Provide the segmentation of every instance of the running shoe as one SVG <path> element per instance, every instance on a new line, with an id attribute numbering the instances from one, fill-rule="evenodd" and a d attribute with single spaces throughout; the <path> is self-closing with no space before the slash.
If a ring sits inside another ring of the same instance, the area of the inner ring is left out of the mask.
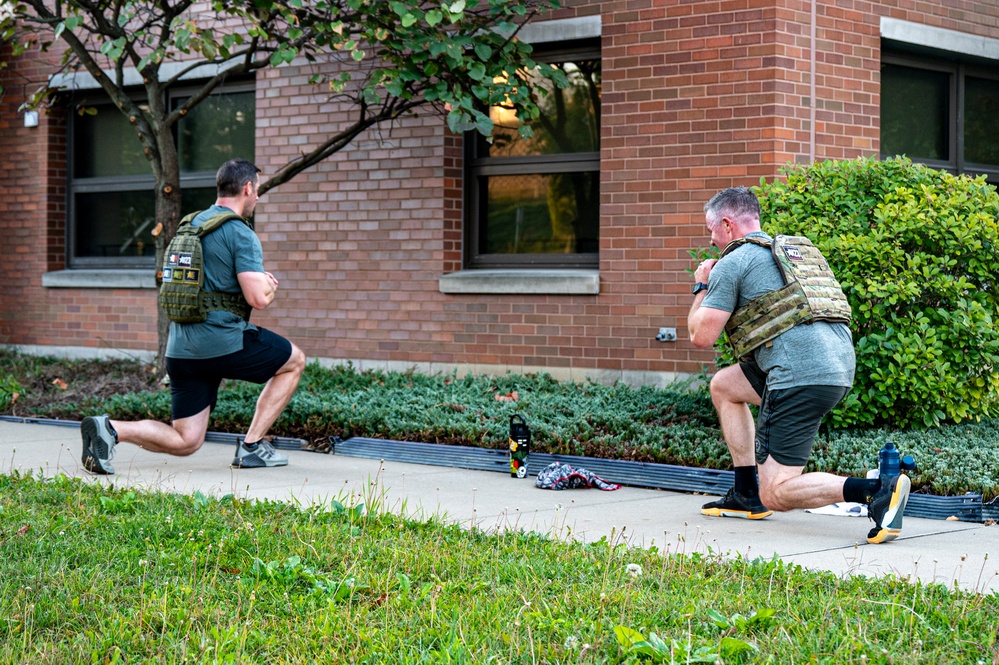
<path id="1" fill-rule="evenodd" d="M 117 434 L 111 426 L 108 413 L 103 415 L 84 418 L 81 423 L 81 433 L 83 445 L 82 462 L 85 468 L 92 473 L 100 475 L 109 475 L 114 474 L 114 469 L 111 463 L 118 440 Z"/>
<path id="2" fill-rule="evenodd" d="M 773 513 L 763 505 L 758 496 L 752 497 L 747 497 L 737 492 L 733 486 L 723 498 L 703 505 L 701 509 L 701 513 L 708 516 L 733 517 L 748 519 L 764 519 Z"/>
<path id="3" fill-rule="evenodd" d="M 270 443 L 263 441 L 256 443 L 252 450 L 247 448 L 243 439 L 239 439 L 237 446 L 237 451 L 231 466 L 239 468 L 253 468 L 287 466 L 288 458 L 276 451 Z"/>
<path id="4" fill-rule="evenodd" d="M 904 510 L 909 496 L 911 485 L 909 478 L 905 475 L 883 478 L 881 488 L 871 499 L 868 505 L 868 516 L 874 521 L 876 526 L 872 528 L 867 537 L 869 543 L 876 544 L 891 541 L 898 537 L 901 531 Z"/>

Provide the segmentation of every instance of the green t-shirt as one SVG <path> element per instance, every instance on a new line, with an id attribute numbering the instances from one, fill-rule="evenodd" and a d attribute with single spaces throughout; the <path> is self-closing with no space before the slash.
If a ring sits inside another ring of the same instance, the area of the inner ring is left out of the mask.
<path id="1" fill-rule="evenodd" d="M 204 287 L 206 291 L 237 293 L 242 292 L 236 274 L 243 272 L 264 272 L 261 246 L 256 234 L 241 221 L 233 219 L 202 238 L 205 272 Z M 187 359 L 214 358 L 242 350 L 244 330 L 256 328 L 247 321 L 232 313 L 224 311 L 210 311 L 205 322 L 185 324 L 171 322 L 165 356 L 170 358 Z M 221 212 L 232 212 L 228 208 L 214 205 L 192 219 L 192 225 L 196 227 Z"/>

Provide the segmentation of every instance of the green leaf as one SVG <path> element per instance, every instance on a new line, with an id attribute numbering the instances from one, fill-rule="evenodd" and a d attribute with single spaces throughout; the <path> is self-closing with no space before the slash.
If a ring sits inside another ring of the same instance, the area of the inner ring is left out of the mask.
<path id="1" fill-rule="evenodd" d="M 441 11 L 437 9 L 433 9 L 426 12 L 425 19 L 428 25 L 432 27 L 438 25 L 443 19 L 443 15 Z"/>
<path id="2" fill-rule="evenodd" d="M 477 56 L 484 61 L 488 61 L 491 57 L 493 53 L 493 49 L 487 44 L 480 42 L 476 42 L 473 48 Z"/>
<path id="3" fill-rule="evenodd" d="M 730 658 L 737 657 L 743 654 L 758 651 L 758 647 L 754 644 L 731 636 L 726 636 L 721 639 L 719 651 L 724 658 Z"/>
<path id="4" fill-rule="evenodd" d="M 485 65 L 480 62 L 473 62 L 468 68 L 469 75 L 473 80 L 482 81 L 487 78 Z"/>

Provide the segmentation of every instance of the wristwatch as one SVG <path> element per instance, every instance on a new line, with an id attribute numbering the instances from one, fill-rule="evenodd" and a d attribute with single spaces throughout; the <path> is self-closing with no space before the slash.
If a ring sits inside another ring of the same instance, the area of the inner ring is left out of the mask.
<path id="1" fill-rule="evenodd" d="M 696 295 L 696 294 L 700 292 L 708 289 L 708 284 L 701 282 L 697 282 L 692 289 L 692 294 Z"/>

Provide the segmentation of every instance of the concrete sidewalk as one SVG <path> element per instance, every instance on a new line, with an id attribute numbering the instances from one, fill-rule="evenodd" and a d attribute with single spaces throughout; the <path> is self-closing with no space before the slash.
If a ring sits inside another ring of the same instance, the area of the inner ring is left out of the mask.
<path id="1" fill-rule="evenodd" d="M 199 491 L 208 495 L 295 501 L 307 505 L 336 499 L 350 506 L 362 501 L 416 519 L 440 518 L 483 529 L 518 529 L 589 542 L 604 538 L 639 547 L 657 546 L 663 552 L 696 552 L 769 559 L 775 556 L 810 569 L 830 571 L 838 575 L 896 575 L 984 593 L 999 592 L 999 527 L 906 517 L 901 538 L 883 545 L 869 545 L 865 537 L 873 522 L 863 518 L 811 514 L 799 510 L 756 521 L 701 516 L 699 506 L 710 498 L 673 492 L 626 487 L 612 492 L 585 490 L 548 491 L 535 488 L 532 480 L 517 480 L 504 473 L 464 470 L 286 450 L 291 462 L 287 467 L 268 469 L 232 469 L 233 446 L 207 442 L 198 453 L 186 458 L 152 454 L 126 443 L 118 446 L 113 463 L 117 472 L 115 476 L 94 476 L 82 469 L 79 428 L 0 421 L 0 472 L 9 473 L 15 469 L 48 477 L 63 474 L 101 483 L 183 493 Z"/>

